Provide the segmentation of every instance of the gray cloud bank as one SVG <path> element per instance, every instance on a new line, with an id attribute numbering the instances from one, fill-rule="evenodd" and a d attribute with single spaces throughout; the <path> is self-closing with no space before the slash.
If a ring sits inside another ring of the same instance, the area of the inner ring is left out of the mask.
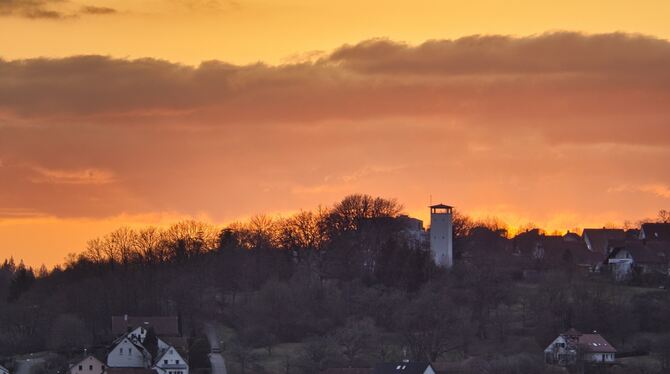
<path id="1" fill-rule="evenodd" d="M 609 133 L 622 135 L 628 128 L 619 121 L 635 116 L 636 126 L 647 131 L 649 141 L 669 140 L 666 128 L 670 101 L 670 42 L 663 40 L 627 34 L 583 35 L 576 33 L 556 33 L 532 37 L 476 36 L 444 41 L 430 41 L 415 47 L 384 40 L 372 40 L 340 48 L 328 56 L 312 63 L 275 66 L 257 65 L 239 66 L 213 61 L 193 67 L 152 59 L 127 60 L 98 56 L 82 56 L 60 59 L 36 59 L 0 62 L 0 109 L 6 116 L 25 119 L 60 118 L 72 121 L 94 118 L 98 121 L 127 122 L 138 118 L 147 121 L 184 116 L 218 124 L 374 118 L 406 116 L 470 116 L 520 123 L 542 120 L 548 130 L 555 129 L 554 120 L 560 118 L 561 127 L 570 122 L 585 134 L 605 136 L 602 128 L 607 127 Z M 611 123 L 596 123 L 593 118 Z M 583 124 L 590 120 L 594 128 Z"/>
<path id="2" fill-rule="evenodd" d="M 334 200 L 351 191 L 396 196 L 411 206 L 427 191 L 441 191 L 459 199 L 454 203 L 467 206 L 539 207 L 529 215 L 565 208 L 582 215 L 621 209 L 634 219 L 641 210 L 653 210 L 665 197 L 620 186 L 670 186 L 667 164 L 670 159 L 670 42 L 656 38 L 622 34 L 584 35 L 577 33 L 554 33 L 530 37 L 476 36 L 453 40 L 431 41 L 415 46 L 384 40 L 371 40 L 341 48 L 313 62 L 275 66 L 258 65 L 238 66 L 212 60 L 193 67 L 152 59 L 129 60 L 98 56 L 0 61 L 0 207 L 14 211 L 37 211 L 60 216 L 106 216 L 123 212 L 163 211 L 198 212 L 226 206 L 226 216 L 309 207 Z M 635 198 L 635 204 L 619 204 Z"/>

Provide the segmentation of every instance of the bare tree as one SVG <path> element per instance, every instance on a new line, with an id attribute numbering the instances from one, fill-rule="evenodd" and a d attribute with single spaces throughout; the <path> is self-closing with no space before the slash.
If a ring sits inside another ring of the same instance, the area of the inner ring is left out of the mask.
<path id="1" fill-rule="evenodd" d="M 340 347 L 343 356 L 350 367 L 367 351 L 371 350 L 375 344 L 378 333 L 374 321 L 370 318 L 366 318 L 359 320 L 349 320 L 346 325 L 340 328 L 336 331 L 334 336 L 335 340 Z"/>

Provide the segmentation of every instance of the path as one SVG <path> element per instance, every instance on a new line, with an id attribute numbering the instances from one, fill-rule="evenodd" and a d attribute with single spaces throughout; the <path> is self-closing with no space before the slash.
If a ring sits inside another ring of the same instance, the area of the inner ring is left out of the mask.
<path id="1" fill-rule="evenodd" d="M 210 348 L 210 352 L 208 355 L 211 364 L 212 374 L 227 374 L 227 372 L 224 358 L 221 354 L 221 348 L 219 339 L 217 334 L 216 329 L 213 324 L 209 323 L 205 323 L 204 327 L 204 331 L 206 335 L 209 342 Z"/>

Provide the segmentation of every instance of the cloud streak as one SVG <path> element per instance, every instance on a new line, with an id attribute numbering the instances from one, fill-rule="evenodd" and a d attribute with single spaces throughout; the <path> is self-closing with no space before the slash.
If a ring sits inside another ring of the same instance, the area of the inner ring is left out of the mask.
<path id="1" fill-rule="evenodd" d="M 60 20 L 76 18 L 85 15 L 107 15 L 117 13 L 115 9 L 109 7 L 89 6 L 81 6 L 77 8 L 74 4 L 66 0 L 0 0 L 0 16 L 11 16 L 31 19 Z"/>

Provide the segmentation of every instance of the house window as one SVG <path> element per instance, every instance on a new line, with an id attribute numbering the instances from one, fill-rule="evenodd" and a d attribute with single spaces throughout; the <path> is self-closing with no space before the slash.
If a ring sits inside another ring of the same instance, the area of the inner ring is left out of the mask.
<path id="1" fill-rule="evenodd" d="M 92 371 L 93 369 L 93 365 L 89 365 L 89 370 Z"/>
<path id="2" fill-rule="evenodd" d="M 179 360 L 175 360 L 175 363 L 178 364 L 181 362 Z"/>
<path id="3" fill-rule="evenodd" d="M 78 366 L 79 371 L 83 370 L 83 366 L 81 365 Z"/>
<path id="4" fill-rule="evenodd" d="M 168 364 L 168 360 L 164 360 L 164 364 Z"/>

